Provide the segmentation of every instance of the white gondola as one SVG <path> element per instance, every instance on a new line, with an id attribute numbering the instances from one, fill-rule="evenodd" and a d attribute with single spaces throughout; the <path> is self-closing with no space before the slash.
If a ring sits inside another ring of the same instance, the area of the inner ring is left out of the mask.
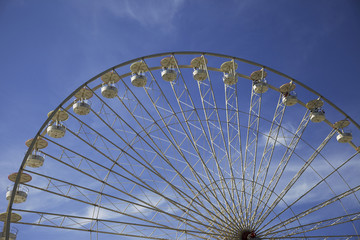
<path id="1" fill-rule="evenodd" d="M 36 154 L 30 154 L 27 159 L 26 164 L 28 166 L 34 168 L 38 168 L 42 166 L 44 162 L 44 157 L 40 155 Z"/>
<path id="2" fill-rule="evenodd" d="M 223 80 L 224 84 L 228 85 L 232 85 L 236 84 L 238 80 L 237 73 L 235 72 L 238 66 L 234 61 L 228 61 L 221 64 L 220 69 L 223 73 Z"/>
<path id="3" fill-rule="evenodd" d="M 238 79 L 236 75 L 232 73 L 225 73 L 224 71 L 223 80 L 224 84 L 229 85 L 233 85 L 237 83 Z"/>
<path id="4" fill-rule="evenodd" d="M 316 110 L 313 110 L 310 114 L 310 120 L 315 123 L 317 123 L 321 122 L 325 120 L 325 112 L 322 110 L 314 109 Z"/>
<path id="5" fill-rule="evenodd" d="M 295 105 L 298 101 L 297 97 L 295 92 L 289 92 L 291 93 L 284 94 L 282 97 L 282 103 L 286 106 L 291 106 Z"/>
<path id="6" fill-rule="evenodd" d="M 194 69 L 193 74 L 193 78 L 197 81 L 202 81 L 206 80 L 207 76 L 207 72 L 203 69 Z"/>
<path id="7" fill-rule="evenodd" d="M 194 69 L 193 74 L 193 78 L 197 81 L 202 81 L 206 80 L 208 76 L 207 75 L 206 66 L 207 62 L 208 62 L 206 58 L 202 56 L 203 57 L 197 57 L 191 60 L 191 65 L 193 68 Z"/>
<path id="8" fill-rule="evenodd" d="M 64 137 L 64 136 L 66 132 L 66 128 L 62 125 L 58 124 L 54 124 L 47 127 L 47 133 L 50 137 L 55 138 L 60 138 Z"/>
<path id="9" fill-rule="evenodd" d="M 341 132 L 343 133 L 339 133 L 336 138 L 339 143 L 347 143 L 351 142 L 353 137 L 352 138 L 352 133 L 350 132 Z"/>
<path id="10" fill-rule="evenodd" d="M 136 73 L 134 73 L 131 77 L 131 82 L 133 86 L 138 87 L 145 87 L 147 83 L 147 79 L 145 75 Z"/>
<path id="11" fill-rule="evenodd" d="M 104 84 L 101 88 L 101 93 L 103 97 L 108 98 L 115 98 L 117 96 L 118 92 L 118 91 L 117 87 L 112 84 Z"/>
<path id="12" fill-rule="evenodd" d="M 90 113 L 91 107 L 89 103 L 88 104 L 86 100 L 82 100 L 75 102 L 73 105 L 73 110 L 76 114 L 81 115 L 86 115 Z"/>
<path id="13" fill-rule="evenodd" d="M 25 187 L 21 187 L 19 186 L 15 194 L 14 201 L 14 203 L 22 203 L 26 201 L 28 194 L 28 189 Z M 12 194 L 12 190 L 13 186 L 9 186 L 6 195 L 6 200 L 10 201 Z"/>
<path id="14" fill-rule="evenodd" d="M 171 82 L 175 80 L 177 76 L 177 72 L 173 69 L 165 68 L 161 71 L 161 76 L 163 79 L 164 80 L 168 82 Z"/>
<path id="15" fill-rule="evenodd" d="M 253 88 L 254 92 L 260 94 L 267 92 L 269 88 L 265 79 L 257 81 L 254 81 Z"/>
<path id="16" fill-rule="evenodd" d="M 16 240 L 17 235 L 18 231 L 16 228 L 11 228 L 9 235 L 9 240 Z M 6 236 L 6 233 L 4 232 L 0 232 L 0 240 L 5 240 Z"/>
<path id="17" fill-rule="evenodd" d="M 14 233 L 10 233 L 9 236 L 9 240 L 16 240 L 16 234 Z M 1 232 L 0 234 L 1 234 L 0 240 L 5 240 L 5 235 L 6 237 L 5 232 Z"/>
<path id="18" fill-rule="evenodd" d="M 93 92 L 92 90 L 85 87 L 83 88 L 82 88 L 73 96 L 77 99 L 74 102 L 73 106 L 73 110 L 76 114 L 81 115 L 86 115 L 90 113 L 91 109 L 90 102 L 87 100 L 89 99 L 93 96 Z"/>
<path id="19" fill-rule="evenodd" d="M 324 104 L 322 100 L 320 98 L 309 101 L 306 105 L 305 105 L 308 110 L 309 108 L 310 112 L 310 120 L 315 123 L 318 123 L 323 121 L 327 118 L 325 116 L 325 112 L 322 108 Z"/>

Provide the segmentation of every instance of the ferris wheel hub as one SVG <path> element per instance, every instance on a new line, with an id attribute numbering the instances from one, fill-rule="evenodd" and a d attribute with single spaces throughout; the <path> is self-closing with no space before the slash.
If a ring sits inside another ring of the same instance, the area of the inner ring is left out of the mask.
<path id="1" fill-rule="evenodd" d="M 255 232 L 256 231 L 246 229 L 244 230 L 242 230 L 239 235 L 239 240 L 260 240 L 262 239 L 258 238 Z"/>

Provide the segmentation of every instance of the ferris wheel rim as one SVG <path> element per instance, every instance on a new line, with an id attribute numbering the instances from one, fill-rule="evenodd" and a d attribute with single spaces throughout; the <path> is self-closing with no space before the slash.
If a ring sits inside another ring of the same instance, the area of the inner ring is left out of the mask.
<path id="1" fill-rule="evenodd" d="M 318 96 L 327 103 L 343 115 L 347 119 L 353 123 L 353 125 L 360 129 L 360 125 L 338 107 L 326 98 L 316 91 L 306 85 L 295 79 L 274 69 L 261 64 L 244 59 L 227 55 L 208 52 L 190 51 L 181 51 L 177 52 L 167 52 L 148 55 L 132 59 L 133 60 L 126 61 L 112 67 L 104 71 L 93 77 L 81 85 L 76 89 L 61 102 L 48 117 L 40 128 L 37 133 L 33 139 L 36 139 L 42 136 L 46 127 L 52 120 L 59 110 L 64 109 L 64 105 L 81 89 L 110 71 L 114 71 L 118 68 L 128 65 L 134 62 L 141 61 L 146 59 L 164 56 L 185 55 L 196 55 L 220 57 L 231 59 L 239 61 L 263 68 L 274 73 L 284 77 L 294 82 Z M 33 150 L 33 149 L 37 141 L 32 141 L 29 147 L 19 168 L 17 176 L 15 180 L 13 191 L 15 191 L 20 182 L 21 174 L 23 173 L 27 157 L 28 157 Z M 10 217 L 13 207 L 14 195 L 12 195 L 9 203 L 7 213 L 8 213 L 8 217 L 6 222 L 6 226 L 10 228 Z M 7 235 L 9 232 L 7 230 Z"/>

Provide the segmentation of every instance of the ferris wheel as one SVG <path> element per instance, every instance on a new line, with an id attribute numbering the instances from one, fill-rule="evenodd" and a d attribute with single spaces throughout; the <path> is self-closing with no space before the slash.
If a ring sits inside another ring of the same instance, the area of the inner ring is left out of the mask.
<path id="1" fill-rule="evenodd" d="M 0 239 L 16 239 L 17 227 L 25 240 L 29 235 L 50 238 L 69 236 L 73 239 L 201 239 L 243 240 L 258 239 L 360 239 L 360 189 L 359 124 L 326 98 L 297 80 L 268 67 L 240 58 L 218 54 L 198 52 L 175 52 L 151 55 L 124 62 L 99 74 L 80 86 L 54 109 L 34 137 L 26 141 L 28 150 L 18 172 L 8 175 L 13 184 L 7 191 L 8 208 L 0 217 L 4 224 Z"/>

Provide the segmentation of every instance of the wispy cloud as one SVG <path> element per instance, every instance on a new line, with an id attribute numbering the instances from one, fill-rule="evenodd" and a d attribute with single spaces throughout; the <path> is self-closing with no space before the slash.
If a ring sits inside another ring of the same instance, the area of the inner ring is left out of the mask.
<path id="1" fill-rule="evenodd" d="M 165 0 L 143 1 L 136 1 L 124 0 L 120 2 L 112 0 L 102 2 L 102 8 L 106 10 L 112 14 L 116 17 L 123 18 L 129 18 L 138 22 L 141 26 L 146 27 L 157 27 L 164 31 L 168 31 L 174 28 L 173 22 L 176 15 L 184 4 L 185 0 L 170 0 L 172 1 Z"/>

